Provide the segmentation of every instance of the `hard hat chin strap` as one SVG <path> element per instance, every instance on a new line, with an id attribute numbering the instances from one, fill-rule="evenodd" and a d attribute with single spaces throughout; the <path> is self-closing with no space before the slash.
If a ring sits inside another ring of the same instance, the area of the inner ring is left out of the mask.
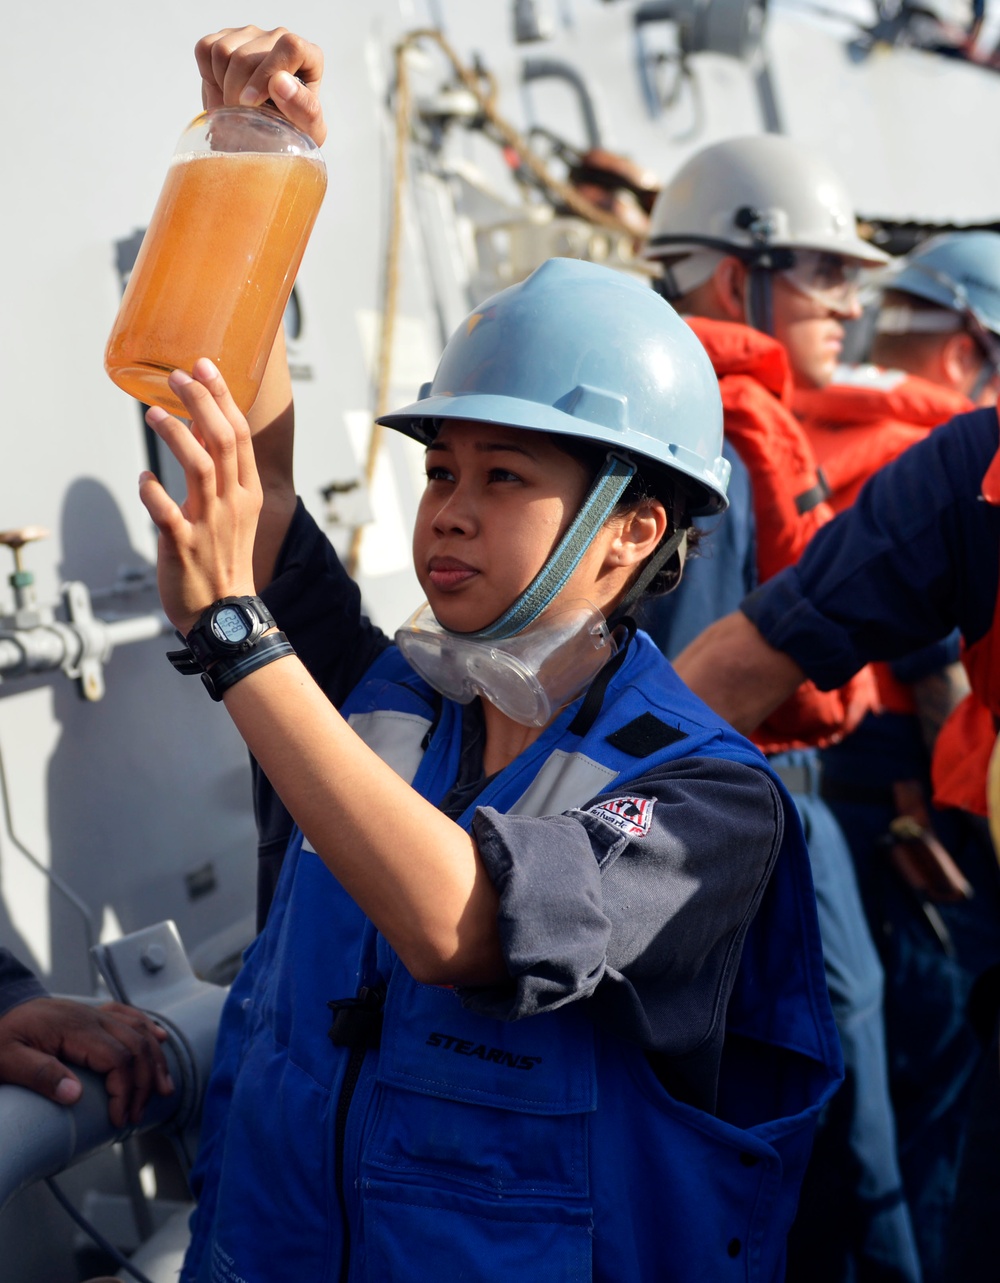
<path id="1" fill-rule="evenodd" d="M 994 360 L 987 356 L 973 385 L 968 394 L 969 400 L 977 403 L 986 390 L 991 381 L 1000 375 L 1000 367 Z"/>
<path id="2" fill-rule="evenodd" d="M 985 328 L 971 312 L 966 317 L 966 329 L 975 340 L 984 358 L 982 366 L 968 394 L 970 400 L 977 402 L 983 394 L 990 382 L 1000 374 L 1000 341 L 995 334 Z"/>
<path id="3" fill-rule="evenodd" d="M 769 336 L 774 337 L 773 300 L 772 269 L 750 265 L 747 274 L 747 284 L 744 302 L 746 323 L 754 329 Z"/>
<path id="4" fill-rule="evenodd" d="M 563 588 L 597 534 L 613 512 L 636 471 L 636 466 L 631 460 L 610 452 L 605 463 L 579 511 L 556 548 L 533 581 L 502 615 L 481 630 L 454 634 L 472 640 L 500 641 L 516 635 L 537 619 Z"/>

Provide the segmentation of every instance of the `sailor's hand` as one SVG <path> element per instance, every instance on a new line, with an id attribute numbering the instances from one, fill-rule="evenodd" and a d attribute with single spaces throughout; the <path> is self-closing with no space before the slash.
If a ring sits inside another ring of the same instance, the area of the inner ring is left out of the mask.
<path id="1" fill-rule="evenodd" d="M 205 108 L 220 106 L 259 106 L 269 101 L 294 125 L 322 146 L 327 132 L 319 100 L 323 69 L 323 55 L 319 47 L 281 27 L 266 31 L 254 26 L 226 29 L 203 37 L 195 47 L 195 55 L 202 78 L 202 97 Z"/>
<path id="2" fill-rule="evenodd" d="M 891 786 L 897 814 L 890 824 L 886 838 L 891 862 L 899 875 L 921 898 L 940 903 L 955 903 L 973 897 L 973 889 L 952 857 L 933 830 L 931 817 L 921 782 L 917 780 L 896 780 Z"/>
<path id="3" fill-rule="evenodd" d="M 899 816 L 889 826 L 889 849 L 891 862 L 899 875 L 920 896 L 937 903 L 954 903 L 973 897 L 973 889 L 954 860 L 933 831 L 909 816 Z"/>
<path id="4" fill-rule="evenodd" d="M 174 455 L 186 475 L 187 495 L 182 505 L 175 502 L 151 472 L 140 476 L 140 498 L 160 532 L 157 569 L 161 600 L 168 619 L 186 636 L 207 607 L 224 596 L 254 594 L 253 549 L 262 495 L 248 423 L 232 399 L 221 375 L 211 361 L 201 357 L 193 366 L 193 378 L 178 369 L 169 376 L 170 389 L 183 401 L 191 420 L 190 427 L 158 406 L 147 410 L 146 421 Z"/>
<path id="5" fill-rule="evenodd" d="M 137 1009 L 114 1002 L 97 1007 L 70 1000 L 42 997 L 18 1005 L 0 1017 L 0 1082 L 23 1086 L 65 1106 L 78 1102 L 84 1087 L 65 1062 L 89 1068 L 105 1076 L 109 1118 L 115 1129 L 138 1123 L 152 1091 L 169 1096 L 175 1090 L 161 1045 L 168 1033 Z"/>

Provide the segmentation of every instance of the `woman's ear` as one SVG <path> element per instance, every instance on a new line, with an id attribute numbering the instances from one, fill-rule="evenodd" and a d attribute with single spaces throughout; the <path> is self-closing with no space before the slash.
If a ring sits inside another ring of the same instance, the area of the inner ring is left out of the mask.
<path id="1" fill-rule="evenodd" d="M 609 563 L 616 567 L 635 567 L 651 555 L 667 533 L 669 521 L 664 504 L 656 498 L 642 501 L 622 515 L 620 530 L 609 548 L 608 557 Z"/>

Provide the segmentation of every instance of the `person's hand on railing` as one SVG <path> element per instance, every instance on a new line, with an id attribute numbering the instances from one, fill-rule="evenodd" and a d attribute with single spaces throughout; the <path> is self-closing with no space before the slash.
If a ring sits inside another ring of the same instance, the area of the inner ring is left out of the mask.
<path id="1" fill-rule="evenodd" d="M 68 1065 L 84 1066 L 105 1076 L 109 1120 L 117 1130 L 140 1121 L 144 1107 L 154 1091 L 166 1097 L 175 1089 L 161 1045 L 168 1033 L 138 1009 L 114 1002 L 96 1006 L 67 999 L 39 997 L 17 1005 L 0 1017 L 0 1082 L 24 1086 L 59 1104 L 71 1105 L 80 1099 L 84 1087 Z"/>

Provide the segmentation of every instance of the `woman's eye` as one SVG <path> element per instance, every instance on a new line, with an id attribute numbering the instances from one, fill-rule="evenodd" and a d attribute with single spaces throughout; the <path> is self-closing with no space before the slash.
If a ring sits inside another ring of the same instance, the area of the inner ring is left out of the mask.
<path id="1" fill-rule="evenodd" d="M 443 481 L 450 480 L 452 475 L 447 468 L 440 466 L 433 466 L 426 469 L 426 476 L 428 483 L 436 481 Z"/>
<path id="2" fill-rule="evenodd" d="M 492 468 L 489 473 L 489 480 L 492 482 L 515 482 L 521 479 L 518 475 L 504 468 Z"/>

